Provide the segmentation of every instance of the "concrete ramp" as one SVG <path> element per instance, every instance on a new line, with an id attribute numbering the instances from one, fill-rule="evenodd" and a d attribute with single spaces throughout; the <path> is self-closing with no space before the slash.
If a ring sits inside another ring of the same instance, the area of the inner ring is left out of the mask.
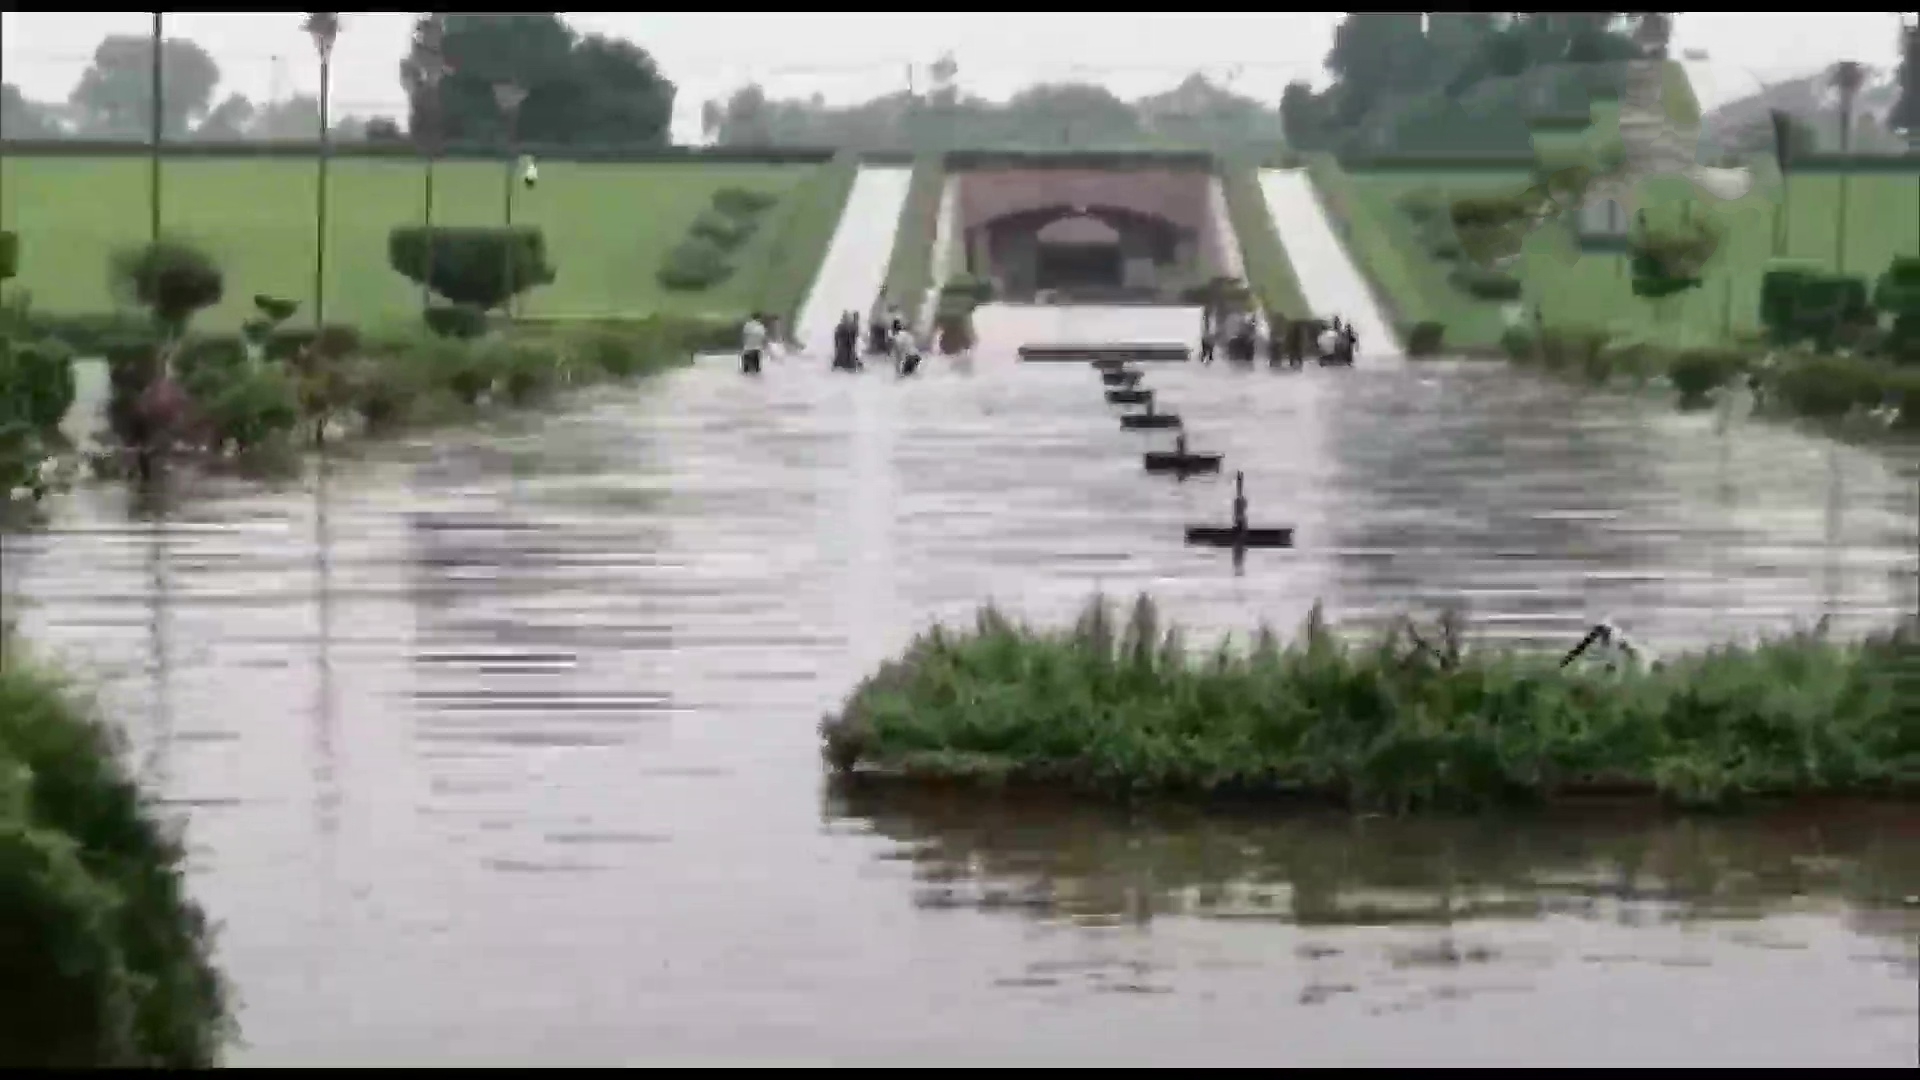
<path id="1" fill-rule="evenodd" d="M 1394 329 L 1329 221 L 1308 173 L 1304 169 L 1260 170 L 1260 187 L 1275 228 L 1299 279 L 1300 289 L 1310 308 L 1321 317 L 1336 315 L 1353 325 L 1359 339 L 1360 364 L 1381 357 L 1399 358 L 1404 354 Z"/>
<path id="2" fill-rule="evenodd" d="M 857 172 L 839 222 L 799 316 L 795 334 L 809 354 L 831 355 L 833 329 L 843 311 L 856 310 L 864 320 L 883 286 L 913 171 L 904 167 L 861 167 Z"/>

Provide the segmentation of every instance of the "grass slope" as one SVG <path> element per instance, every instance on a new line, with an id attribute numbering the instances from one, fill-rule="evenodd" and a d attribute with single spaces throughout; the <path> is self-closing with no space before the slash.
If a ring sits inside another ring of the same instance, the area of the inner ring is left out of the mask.
<path id="1" fill-rule="evenodd" d="M 675 294 L 661 289 L 654 275 L 660 261 L 720 187 L 737 186 L 786 195 L 828 166 L 778 166 L 743 164 L 600 164 L 555 162 L 543 165 L 537 189 L 514 188 L 514 220 L 543 227 L 559 279 L 527 299 L 526 314 L 554 316 L 737 313 L 757 299 L 763 276 L 746 269 L 710 291 Z M 251 295 L 267 291 L 312 303 L 317 174 L 312 162 L 276 160 L 178 160 L 164 163 L 162 184 L 164 228 L 207 245 L 228 270 L 228 300 L 202 317 L 202 326 L 231 326 L 248 314 Z M 113 306 L 105 271 L 111 251 L 145 241 L 148 233 L 148 165 L 138 158 L 11 158 L 0 162 L 0 222 L 21 232 L 21 284 L 44 311 L 99 311 Z M 342 159 L 331 164 L 326 307 L 330 320 L 367 322 L 408 315 L 417 309 L 418 291 L 386 264 L 388 230 L 423 218 L 423 170 L 417 163 Z M 435 221 L 446 225 L 500 223 L 506 195 L 503 168 L 491 163 L 457 161 L 436 168 Z M 737 265 L 750 269 L 772 257 L 783 230 L 763 229 L 737 256 Z M 808 259 L 795 240 L 774 262 L 804 264 Z"/>
<path id="2" fill-rule="evenodd" d="M 886 295 L 901 308 L 910 322 L 917 319 L 933 281 L 932 254 L 937 232 L 940 206 L 948 176 L 940 155 L 925 155 L 916 159 L 889 261 L 885 282 Z"/>

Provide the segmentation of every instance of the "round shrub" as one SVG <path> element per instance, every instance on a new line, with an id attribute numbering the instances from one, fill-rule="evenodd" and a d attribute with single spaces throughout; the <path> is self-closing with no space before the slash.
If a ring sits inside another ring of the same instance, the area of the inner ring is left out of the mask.
<path id="1" fill-rule="evenodd" d="M 224 293 L 223 273 L 211 256 L 193 245 L 181 241 L 164 239 L 133 250 L 117 253 L 112 262 L 112 275 L 117 285 L 173 332 L 178 332 L 193 314 L 220 301 Z"/>
<path id="2" fill-rule="evenodd" d="M 754 233 L 756 225 L 755 219 L 748 217 L 731 217 L 713 210 L 700 212 L 688 230 L 691 235 L 707 241 L 720 250 L 730 251 L 740 246 Z"/>
<path id="3" fill-rule="evenodd" d="M 1808 355 L 1786 361 L 1773 373 L 1772 388 L 1775 397 L 1793 414 L 1816 419 L 1837 419 L 1857 408 L 1872 408 L 1883 404 L 1887 396 L 1886 374 L 1892 370 L 1860 358 L 1825 355 Z"/>
<path id="4" fill-rule="evenodd" d="M 488 358 L 488 365 L 499 372 L 499 380 L 506 399 L 515 404 L 526 404 L 550 393 L 565 381 L 562 355 L 556 349 L 528 342 L 501 342 L 486 351 L 496 354 Z"/>
<path id="5" fill-rule="evenodd" d="M 710 242 L 696 237 L 688 237 L 668 252 L 656 274 L 659 283 L 667 289 L 677 291 L 697 291 L 707 289 L 731 276 L 733 269 L 722 250 Z"/>
<path id="6" fill-rule="evenodd" d="M 1436 355 L 1442 351 L 1445 328 L 1444 324 L 1428 320 L 1416 323 L 1407 330 L 1405 337 L 1407 355 L 1416 357 Z"/>
<path id="7" fill-rule="evenodd" d="M 1739 353 L 1724 349 L 1697 348 L 1684 350 L 1673 357 L 1668 366 L 1668 375 L 1680 397 L 1681 408 L 1694 408 L 1704 405 L 1713 391 L 1727 385 L 1744 367 L 1744 359 Z"/>

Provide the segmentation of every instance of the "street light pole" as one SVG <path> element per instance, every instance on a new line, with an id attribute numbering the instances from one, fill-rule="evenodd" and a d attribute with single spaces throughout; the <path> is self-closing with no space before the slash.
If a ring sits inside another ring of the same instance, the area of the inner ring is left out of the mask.
<path id="1" fill-rule="evenodd" d="M 510 230 L 513 224 L 513 168 L 516 145 L 517 116 L 528 94 L 527 89 L 510 80 L 493 84 L 493 94 L 504 123 L 503 200 L 503 216 L 505 227 Z M 511 320 L 514 313 L 514 262 L 515 246 L 509 238 L 504 247 L 507 314 Z"/>
<path id="2" fill-rule="evenodd" d="M 152 12 L 151 49 L 150 160 L 150 242 L 158 243 L 161 231 L 161 160 L 163 129 L 164 81 L 162 60 L 163 52 L 163 12 Z"/>
<path id="3" fill-rule="evenodd" d="M 330 67 L 332 54 L 340 26 L 338 12 L 309 12 L 303 27 L 313 40 L 320 61 L 319 114 L 319 153 L 315 218 L 316 226 L 316 252 L 314 268 L 314 317 L 316 330 L 324 324 L 328 197 L 328 177 L 331 145 L 330 134 Z"/>
<path id="4" fill-rule="evenodd" d="M 431 307 L 434 255 L 433 219 L 435 188 L 435 162 L 441 109 L 440 86 L 449 69 L 443 53 L 444 24 L 440 15 L 435 13 L 428 16 L 421 28 L 417 70 L 423 92 L 416 121 L 425 129 L 416 133 L 416 139 L 425 155 L 423 190 L 423 210 L 426 233 L 422 287 L 422 312 Z"/>

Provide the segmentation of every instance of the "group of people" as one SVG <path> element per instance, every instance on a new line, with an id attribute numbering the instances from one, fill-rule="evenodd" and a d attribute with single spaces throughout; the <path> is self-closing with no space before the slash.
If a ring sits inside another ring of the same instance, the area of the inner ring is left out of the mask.
<path id="1" fill-rule="evenodd" d="M 1256 312 L 1227 312 L 1216 316 L 1211 312 L 1203 312 L 1200 359 L 1210 363 L 1220 351 L 1231 361 L 1252 363 L 1260 350 L 1260 344 L 1264 339 L 1269 362 L 1275 367 L 1285 364 L 1294 368 L 1303 366 L 1307 349 L 1311 346 L 1319 355 L 1319 363 L 1328 366 L 1352 366 L 1357 348 L 1357 331 L 1335 315 L 1325 324 L 1317 320 L 1283 323 L 1283 327 L 1265 327 Z"/>
<path id="2" fill-rule="evenodd" d="M 869 354 L 890 355 L 899 374 L 905 376 L 916 374 L 924 354 L 901 309 L 883 300 L 877 301 L 869 321 Z M 761 373 L 771 342 L 777 339 L 778 318 L 757 312 L 750 315 L 742 326 L 741 369 L 744 374 L 753 375 Z M 860 320 L 856 311 L 845 311 L 834 329 L 832 369 L 844 371 L 861 371 L 865 365 L 860 353 Z M 789 342 L 789 350 L 798 348 Z"/>

